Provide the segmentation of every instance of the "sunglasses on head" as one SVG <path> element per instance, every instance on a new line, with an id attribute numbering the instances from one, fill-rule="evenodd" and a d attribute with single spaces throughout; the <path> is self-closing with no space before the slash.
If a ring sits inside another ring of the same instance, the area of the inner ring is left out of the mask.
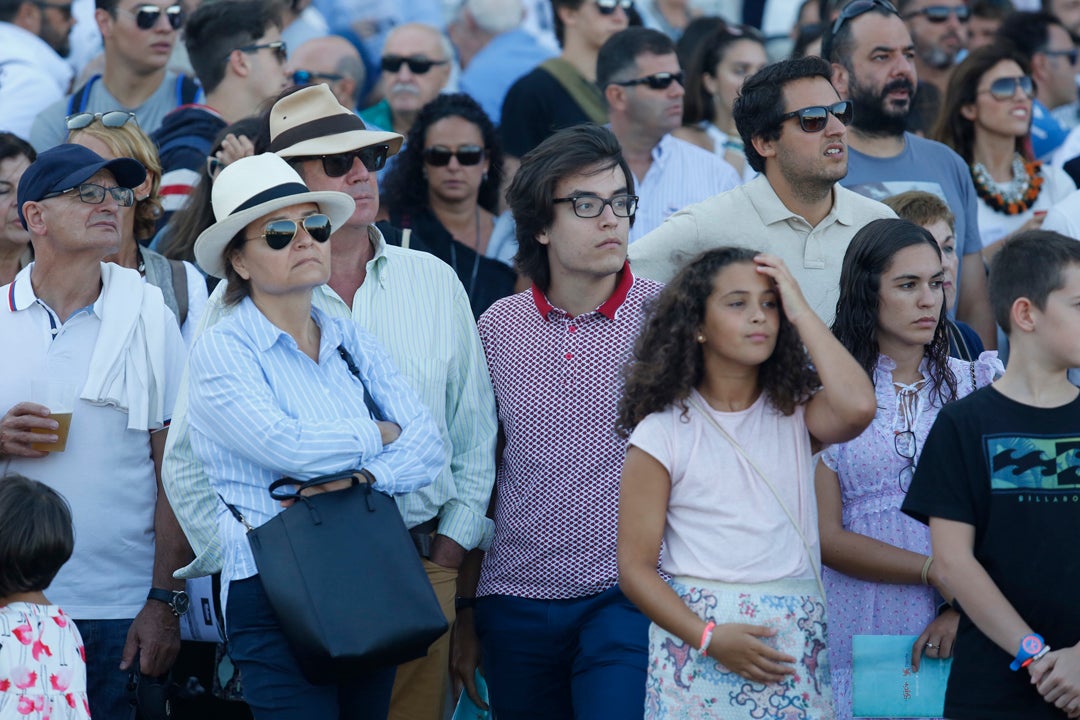
<path id="1" fill-rule="evenodd" d="M 343 79 L 343 75 L 330 73 L 325 73 L 306 70 L 295 70 L 292 76 L 293 85 L 304 85 L 323 81 L 334 82 Z"/>
<path id="2" fill-rule="evenodd" d="M 448 64 L 449 60 L 432 60 L 422 56 L 416 56 L 406 57 L 395 55 L 387 55 L 382 57 L 381 62 L 381 69 L 386 72 L 393 73 L 398 73 L 403 64 L 408 66 L 411 73 L 420 75 L 425 74 L 430 71 L 433 66 L 439 66 Z"/>
<path id="3" fill-rule="evenodd" d="M 833 115 L 845 126 L 849 125 L 853 117 L 853 106 L 851 101 L 842 101 L 830 106 L 811 106 L 783 114 L 780 119 L 781 123 L 792 118 L 798 118 L 801 129 L 807 133 L 815 133 L 823 131 L 827 127 L 829 114 Z"/>
<path id="4" fill-rule="evenodd" d="M 327 177 L 341 177 L 350 171 L 353 165 L 354 159 L 358 158 L 369 172 L 376 172 L 384 168 L 389 149 L 389 145 L 375 145 L 332 155 L 310 156 L 289 158 L 290 162 L 297 162 L 307 160 L 321 160 L 324 173 Z"/>
<path id="5" fill-rule="evenodd" d="M 84 129 L 88 127 L 96 121 L 100 121 L 104 127 L 113 128 L 119 128 L 130 122 L 138 125 L 137 119 L 134 113 L 116 110 L 103 113 L 95 113 L 85 112 L 73 114 L 66 118 L 66 126 L 69 131 Z"/>
<path id="6" fill-rule="evenodd" d="M 164 8 L 149 4 L 137 6 L 133 11 L 122 11 L 131 16 L 134 17 L 137 27 L 143 30 L 148 30 L 154 27 L 163 12 L 164 12 L 171 28 L 177 31 L 184 24 L 185 16 L 182 8 L 179 4 Z"/>
<path id="7" fill-rule="evenodd" d="M 288 60 L 287 44 L 283 41 L 279 40 L 270 42 L 253 44 L 236 48 L 236 50 L 246 53 L 255 53 L 263 49 L 271 49 L 274 53 L 276 58 L 279 63 L 283 64 Z"/>
<path id="8" fill-rule="evenodd" d="M 879 8 L 890 14 L 899 15 L 898 11 L 894 5 L 887 0 L 855 0 L 844 7 L 835 21 L 831 29 L 831 35 L 834 36 L 839 32 L 844 23 L 860 16 L 876 8 Z"/>
<path id="9" fill-rule="evenodd" d="M 994 80 L 987 89 L 979 91 L 981 93 L 989 93 L 995 100 L 1004 101 L 1014 98 L 1018 86 L 1029 100 L 1035 96 L 1033 81 L 1031 77 L 1026 75 L 1017 77 L 1004 77 Z"/>
<path id="10" fill-rule="evenodd" d="M 930 23 L 938 24 L 946 22 L 951 14 L 955 14 L 958 21 L 965 24 L 969 19 L 971 14 L 970 8 L 964 5 L 956 6 L 935 5 L 937 6 L 930 6 L 904 14 L 903 19 L 909 19 L 919 16 L 924 16 Z"/>
<path id="11" fill-rule="evenodd" d="M 617 8 L 622 8 L 624 13 L 629 11 L 633 6 L 633 0 L 596 0 L 597 10 L 603 15 L 609 15 L 614 13 Z"/>
<path id="12" fill-rule="evenodd" d="M 610 84 L 626 87 L 641 85 L 648 85 L 649 89 L 660 90 L 667 89 L 674 82 L 684 85 L 684 73 L 680 71 L 675 73 L 663 72 L 640 78 L 624 81 L 614 81 Z"/>
<path id="13" fill-rule="evenodd" d="M 312 239 L 320 243 L 325 243 L 330 237 L 332 229 L 330 218 L 323 214 L 313 214 L 298 221 L 290 219 L 279 219 L 268 222 L 264 227 L 264 232 L 256 236 L 264 239 L 269 247 L 274 250 L 280 250 L 289 246 L 302 226 Z M 246 238 L 250 240 L 255 238 Z"/>
<path id="14" fill-rule="evenodd" d="M 476 145 L 462 145 L 456 151 L 440 146 L 435 146 L 424 149 L 422 154 L 425 164 L 437 167 L 447 166 L 452 158 L 456 157 L 461 166 L 476 166 L 483 160 L 485 151 L 483 147 Z"/>

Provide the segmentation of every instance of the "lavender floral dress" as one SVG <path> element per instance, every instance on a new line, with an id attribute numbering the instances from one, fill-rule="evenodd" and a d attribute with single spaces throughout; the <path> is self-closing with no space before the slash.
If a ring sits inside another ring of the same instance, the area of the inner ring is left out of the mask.
<path id="1" fill-rule="evenodd" d="M 917 462 L 926 438 L 940 409 L 932 381 L 926 380 L 911 386 L 893 385 L 894 362 L 882 354 L 875 369 L 874 380 L 878 411 L 871 425 L 856 439 L 827 448 L 821 460 L 839 476 L 843 507 L 843 528 L 925 556 L 931 551 L 928 528 L 900 511 L 905 495 L 902 482 L 911 478 L 905 467 Z M 838 720 L 852 719 L 852 636 L 858 634 L 919 635 L 934 618 L 941 599 L 933 588 L 916 585 L 879 584 L 855 579 L 824 567 L 823 576 L 828 602 L 829 624 L 829 650 Z M 995 352 L 985 352 L 971 363 L 949 357 L 949 365 L 956 379 L 957 400 L 988 384 L 1004 370 Z M 898 443 L 898 436 L 910 429 L 915 443 Z M 924 378 L 930 378 L 925 358 L 919 369 Z"/>

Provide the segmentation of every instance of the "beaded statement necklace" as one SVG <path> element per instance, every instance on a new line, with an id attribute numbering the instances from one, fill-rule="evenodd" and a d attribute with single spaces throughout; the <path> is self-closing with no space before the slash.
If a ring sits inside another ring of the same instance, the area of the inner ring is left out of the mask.
<path id="1" fill-rule="evenodd" d="M 971 167 L 972 178 L 979 197 L 993 210 L 1008 215 L 1015 215 L 1023 213 L 1031 207 L 1039 196 L 1044 180 L 1040 172 L 1041 162 L 1037 160 L 1026 162 L 1018 152 L 1012 160 L 1012 180 L 1006 183 L 997 183 L 991 176 L 983 164 L 976 162 Z"/>

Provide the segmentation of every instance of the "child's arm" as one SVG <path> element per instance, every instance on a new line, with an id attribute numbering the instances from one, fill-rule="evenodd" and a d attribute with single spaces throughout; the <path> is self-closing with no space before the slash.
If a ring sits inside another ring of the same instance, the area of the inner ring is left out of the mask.
<path id="1" fill-rule="evenodd" d="M 695 648 L 699 648 L 707 624 L 695 615 L 656 572 L 670 491 L 670 476 L 661 463 L 644 451 L 631 445 L 624 465 L 621 485 L 618 527 L 618 561 L 620 586 L 624 594 L 653 622 Z M 776 631 L 763 626 L 731 623 L 717 626 L 708 647 L 708 655 L 748 680 L 763 683 L 778 683 L 793 672 L 795 659 L 770 647 L 758 638 L 772 636 Z"/>
<path id="2" fill-rule="evenodd" d="M 781 259 L 773 255 L 762 254 L 755 257 L 758 271 L 772 278 L 779 291 L 787 318 L 796 328 L 813 362 L 823 387 L 806 405 L 805 422 L 813 438 L 823 444 L 843 442 L 858 436 L 872 421 L 876 412 L 876 400 L 873 386 L 868 375 L 808 305 L 797 283 Z"/>

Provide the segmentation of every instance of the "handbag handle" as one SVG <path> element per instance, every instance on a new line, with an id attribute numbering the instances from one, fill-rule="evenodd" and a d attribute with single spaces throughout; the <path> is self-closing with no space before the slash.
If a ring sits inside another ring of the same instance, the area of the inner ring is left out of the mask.
<path id="1" fill-rule="evenodd" d="M 783 510 L 787 518 L 798 534 L 809 559 L 823 602 L 827 598 L 820 570 L 807 538 L 788 507 L 767 477 L 750 457 L 739 443 L 731 436 L 701 404 L 697 399 L 691 396 L 688 401 L 713 427 L 719 431 L 765 483 L 768 488 Z"/>
<path id="2" fill-rule="evenodd" d="M 269 487 L 269 492 L 272 498 L 277 501 L 292 500 L 300 500 L 304 498 L 302 492 L 307 489 L 346 479 L 352 479 L 352 486 L 360 484 L 360 476 L 364 477 L 364 483 L 369 486 L 375 481 L 370 472 L 362 469 L 358 470 L 350 469 L 313 478 L 307 481 L 301 481 L 287 476 L 274 481 Z M 296 486 L 294 491 L 283 491 L 279 489 L 288 486 Z"/>

